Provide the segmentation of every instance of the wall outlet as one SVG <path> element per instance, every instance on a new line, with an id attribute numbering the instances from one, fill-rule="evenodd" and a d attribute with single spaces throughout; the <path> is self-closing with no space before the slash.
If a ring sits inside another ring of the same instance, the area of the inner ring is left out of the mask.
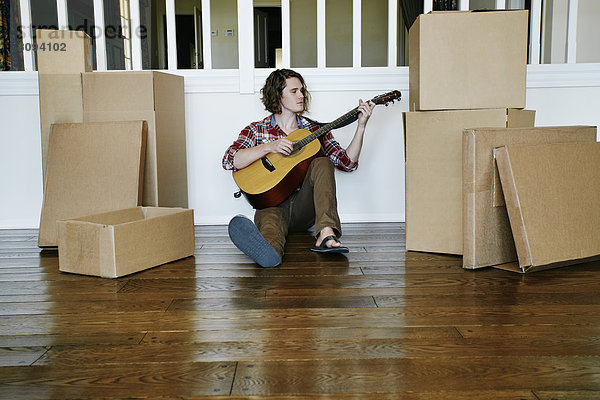
<path id="1" fill-rule="evenodd" d="M 225 29 L 224 34 L 224 36 L 228 36 L 233 37 L 234 35 L 234 29 Z"/>

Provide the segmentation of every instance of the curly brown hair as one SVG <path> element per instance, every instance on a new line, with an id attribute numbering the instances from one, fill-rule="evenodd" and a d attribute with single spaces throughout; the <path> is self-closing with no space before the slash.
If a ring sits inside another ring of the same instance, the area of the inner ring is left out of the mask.
<path id="1" fill-rule="evenodd" d="M 274 114 L 278 114 L 281 113 L 281 98 L 286 85 L 286 80 L 290 78 L 298 78 L 300 81 L 302 86 L 301 91 L 304 96 L 304 101 L 303 112 L 308 111 L 310 96 L 303 78 L 299 73 L 289 69 L 277 69 L 270 74 L 266 79 L 265 84 L 261 90 L 262 98 L 261 98 L 266 110 Z"/>

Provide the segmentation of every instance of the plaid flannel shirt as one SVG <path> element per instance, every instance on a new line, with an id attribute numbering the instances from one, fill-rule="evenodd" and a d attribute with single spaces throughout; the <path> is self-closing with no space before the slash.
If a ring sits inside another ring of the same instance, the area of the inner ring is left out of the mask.
<path id="1" fill-rule="evenodd" d="M 227 170 L 235 170 L 233 163 L 234 157 L 237 151 L 273 141 L 288 136 L 280 128 L 275 121 L 273 114 L 260 121 L 251 123 L 241 131 L 237 139 L 227 150 L 224 155 L 222 162 L 223 168 Z M 336 168 L 348 172 L 355 170 L 358 166 L 358 162 L 352 161 L 345 151 L 334 138 L 330 131 L 318 138 L 321 143 L 321 152 L 328 156 Z M 297 115 L 298 127 L 314 132 L 321 126 L 302 117 Z"/>

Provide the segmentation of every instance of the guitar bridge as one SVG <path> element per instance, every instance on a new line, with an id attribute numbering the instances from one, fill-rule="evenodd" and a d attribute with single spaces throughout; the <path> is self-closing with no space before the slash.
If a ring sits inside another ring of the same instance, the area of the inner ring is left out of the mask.
<path id="1" fill-rule="evenodd" d="M 266 156 L 261 159 L 263 165 L 268 171 L 272 172 L 275 170 L 275 166 L 270 162 Z"/>

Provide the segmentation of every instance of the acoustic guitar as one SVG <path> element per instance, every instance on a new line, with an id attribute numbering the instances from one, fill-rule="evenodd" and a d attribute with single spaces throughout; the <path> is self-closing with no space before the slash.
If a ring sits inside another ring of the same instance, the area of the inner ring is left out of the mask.
<path id="1" fill-rule="evenodd" d="M 259 209 L 276 206 L 283 202 L 303 181 L 310 163 L 317 155 L 322 147 L 318 138 L 332 130 L 338 128 L 356 120 L 359 113 L 357 107 L 342 116 L 313 132 L 305 129 L 298 129 L 286 136 L 287 139 L 293 142 L 293 152 L 287 156 L 280 153 L 270 153 L 242 169 L 233 172 L 233 178 L 250 203 L 255 209 Z M 401 98 L 401 92 L 396 90 L 377 96 L 370 100 L 377 105 L 387 104 Z"/>

